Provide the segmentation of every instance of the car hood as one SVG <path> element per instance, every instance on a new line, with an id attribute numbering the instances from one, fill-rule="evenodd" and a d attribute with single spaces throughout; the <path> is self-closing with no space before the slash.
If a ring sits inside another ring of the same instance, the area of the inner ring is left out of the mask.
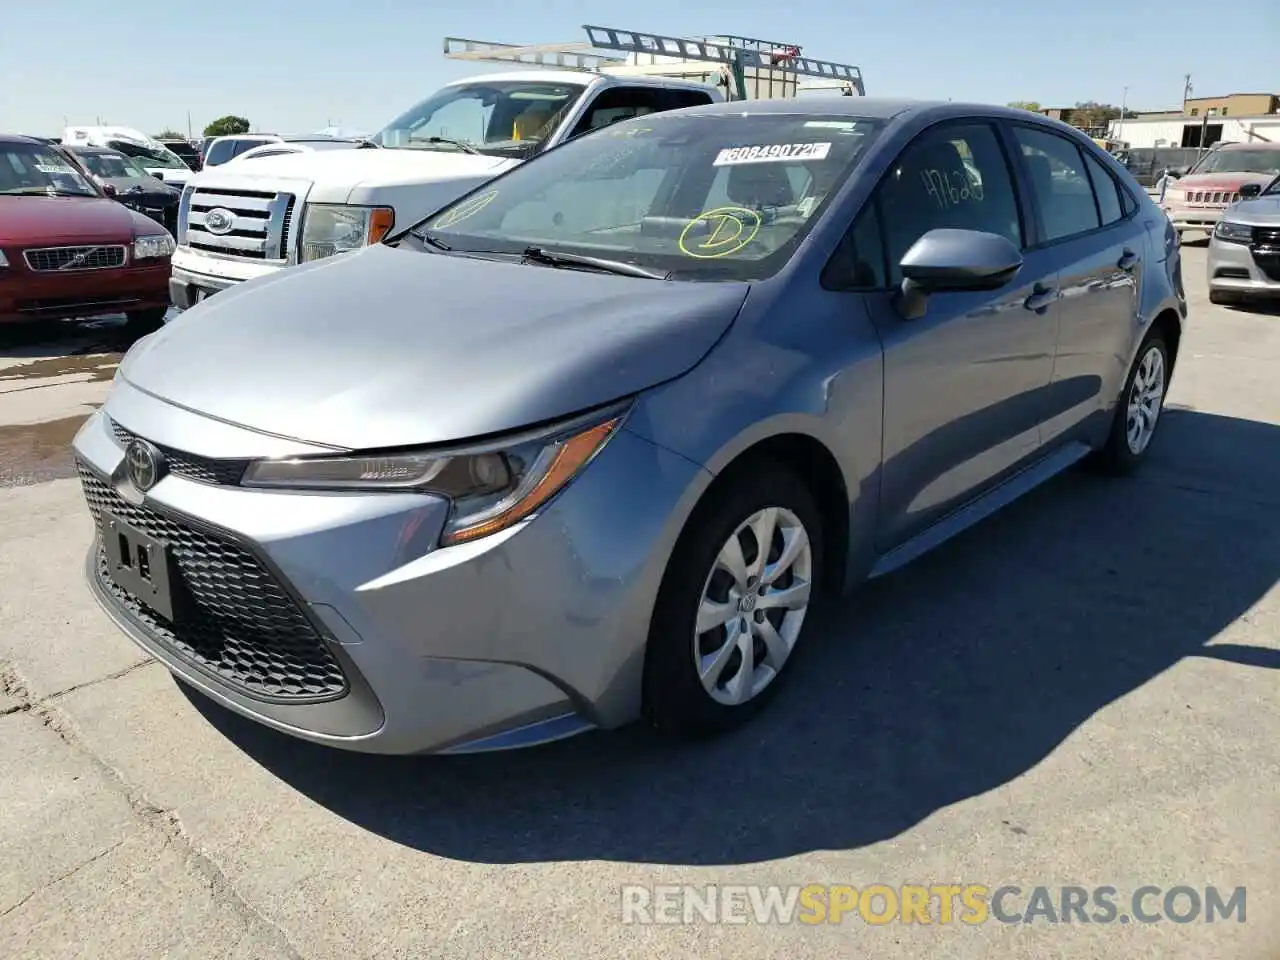
<path id="1" fill-rule="evenodd" d="M 257 176 L 306 179 L 329 189 L 338 188 L 382 187 L 466 178 L 489 178 L 517 163 L 513 159 L 427 149 L 350 149 L 306 152 L 255 158 L 241 166 L 224 165 L 211 168 L 207 181 L 220 180 L 232 176 Z"/>
<path id="2" fill-rule="evenodd" d="M 83 243 L 126 243 L 133 238 L 134 218 L 127 208 L 111 199 L 91 197 L 1 196 L 0 201 L 0 244 L 32 246 L 68 241 Z"/>
<path id="3" fill-rule="evenodd" d="M 680 375 L 698 363 L 731 325 L 750 289 L 747 284 L 668 282 L 436 254 L 382 245 L 285 270 L 214 295 L 139 343 L 120 365 L 120 377 L 151 395 L 196 412 L 262 432 L 328 447 L 366 449 L 445 443 L 514 430 L 607 403 Z"/>
<path id="4" fill-rule="evenodd" d="M 1189 174 L 1177 180 L 1176 185 L 1182 189 L 1191 190 L 1237 191 L 1241 186 L 1250 183 L 1267 183 L 1273 178 L 1274 174 L 1226 173 Z"/>
<path id="5" fill-rule="evenodd" d="M 1261 226 L 1280 225 L 1280 195 L 1271 195 L 1250 200 L 1238 202 L 1230 208 L 1229 215 L 1231 220 Z"/>
<path id="6" fill-rule="evenodd" d="M 127 194 L 135 190 L 146 196 L 162 198 L 167 202 L 176 203 L 181 194 L 179 190 L 154 177 L 123 176 L 100 178 L 102 183 L 109 184 L 116 188 L 118 198 L 123 198 Z"/>

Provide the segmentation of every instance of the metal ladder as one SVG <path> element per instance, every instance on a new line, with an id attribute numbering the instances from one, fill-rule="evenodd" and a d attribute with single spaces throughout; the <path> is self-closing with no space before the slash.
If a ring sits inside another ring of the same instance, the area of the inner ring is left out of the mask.
<path id="1" fill-rule="evenodd" d="M 584 24 L 587 41 L 553 44 L 521 45 L 445 37 L 443 54 L 450 59 L 490 62 L 601 72 L 637 66 L 618 53 L 670 58 L 674 61 L 717 64 L 731 72 L 735 89 L 730 99 L 747 100 L 747 72 L 751 70 L 758 85 L 764 72 L 772 85 L 776 72 L 787 76 L 794 92 L 798 78 L 804 76 L 839 82 L 862 97 L 866 93 L 859 67 L 802 56 L 798 45 L 730 35 L 694 39 Z"/>

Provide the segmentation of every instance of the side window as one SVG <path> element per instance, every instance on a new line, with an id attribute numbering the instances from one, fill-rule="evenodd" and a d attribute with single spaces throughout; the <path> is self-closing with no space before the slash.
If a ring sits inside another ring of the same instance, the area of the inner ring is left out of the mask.
<path id="1" fill-rule="evenodd" d="M 1119 186 L 1114 178 L 1106 170 L 1100 162 L 1086 152 L 1084 153 L 1085 165 L 1088 170 L 1101 217 L 1102 225 L 1106 226 L 1122 219 L 1125 215 L 1121 200 Z"/>
<path id="2" fill-rule="evenodd" d="M 256 147 L 262 146 L 269 141 L 246 139 L 235 142 L 232 157 L 238 156 Z"/>
<path id="3" fill-rule="evenodd" d="M 616 87 L 604 90 L 596 98 L 579 121 L 571 135 L 576 136 L 622 120 L 668 109 L 667 102 L 669 91 L 660 88 L 632 87 Z"/>
<path id="4" fill-rule="evenodd" d="M 670 89 L 665 91 L 666 97 L 666 103 L 663 109 L 671 110 L 704 105 L 714 101 L 710 93 L 700 91 L 681 89 Z"/>
<path id="5" fill-rule="evenodd" d="M 884 289 L 887 285 L 884 250 L 877 204 L 873 201 L 866 204 L 852 227 L 845 235 L 835 253 L 822 272 L 821 283 L 825 289 L 845 291 Z"/>
<path id="6" fill-rule="evenodd" d="M 205 159 L 205 163 L 210 166 L 220 164 L 229 160 L 234 156 L 234 141 L 223 140 L 212 144 L 207 153 Z"/>
<path id="7" fill-rule="evenodd" d="M 1007 237 L 1020 249 L 1024 243 L 1015 192 L 1003 149 L 993 127 L 984 123 L 946 124 L 924 132 L 907 146 L 876 190 L 891 280 L 895 285 L 900 279 L 898 264 L 909 248 L 924 234 L 940 227 L 988 232 Z"/>
<path id="8" fill-rule="evenodd" d="M 1097 229 L 1100 225 L 1098 211 L 1081 153 L 1073 142 L 1055 134 L 1022 126 L 1014 126 L 1014 135 L 1022 151 L 1032 191 L 1041 214 L 1046 241 L 1053 241 Z"/>

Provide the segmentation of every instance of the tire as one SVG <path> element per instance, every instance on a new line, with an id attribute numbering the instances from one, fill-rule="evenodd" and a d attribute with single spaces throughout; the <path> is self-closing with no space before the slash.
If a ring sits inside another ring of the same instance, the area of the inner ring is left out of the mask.
<path id="1" fill-rule="evenodd" d="M 1168 387 L 1170 368 L 1168 347 L 1162 333 L 1153 329 L 1142 341 L 1120 396 L 1106 444 L 1099 451 L 1093 462 L 1105 472 L 1114 475 L 1125 475 L 1131 473 L 1141 464 L 1148 454 L 1159 424 Z M 1141 371 L 1145 379 L 1155 369 L 1159 370 L 1158 384 L 1159 394 L 1151 405 L 1154 393 L 1149 386 L 1138 390 L 1148 399 L 1140 405 L 1148 411 L 1147 415 L 1138 414 L 1148 425 L 1137 444 L 1131 443 L 1130 410 L 1135 398 L 1135 384 Z M 1158 357 L 1158 361 L 1149 360 L 1153 355 Z M 1155 367 L 1146 366 L 1150 361 Z"/>
<path id="2" fill-rule="evenodd" d="M 824 539 L 819 508 L 807 485 L 796 474 L 771 460 L 746 467 L 696 513 L 680 538 L 667 568 L 651 620 L 644 670 L 644 712 L 662 733 L 683 738 L 707 737 L 740 725 L 756 714 L 776 693 L 812 616 L 824 569 Z M 773 545 L 768 556 L 777 564 L 783 544 L 795 544 L 798 528 L 807 540 L 788 567 L 777 569 L 773 583 L 762 588 L 753 580 L 751 592 L 743 591 L 744 577 L 732 578 L 719 558 L 733 537 L 737 539 L 747 572 L 758 570 L 755 529 L 770 516 L 775 518 Z M 757 600 L 790 590 L 808 581 L 804 608 L 790 610 L 770 603 L 767 609 L 756 609 Z M 704 597 L 724 604 L 725 622 L 699 635 L 696 631 Z M 703 685 L 698 658 L 704 671 L 719 666 L 713 682 Z M 744 668 L 744 646 L 750 651 L 754 667 L 749 677 Z M 737 644 L 745 623 L 751 645 Z"/>
<path id="3" fill-rule="evenodd" d="M 168 308 L 158 307 L 126 313 L 127 327 L 130 333 L 148 333 L 159 329 L 163 324 Z"/>

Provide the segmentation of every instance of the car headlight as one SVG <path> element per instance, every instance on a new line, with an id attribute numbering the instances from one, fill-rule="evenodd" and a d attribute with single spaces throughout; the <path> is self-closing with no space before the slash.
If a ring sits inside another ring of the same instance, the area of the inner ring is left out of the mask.
<path id="1" fill-rule="evenodd" d="M 394 221 L 394 211 L 388 207 L 365 207 L 329 204 L 308 204 L 305 209 L 302 232 L 300 259 L 303 263 L 358 249 L 379 242 L 390 230 Z"/>
<path id="2" fill-rule="evenodd" d="M 447 497 L 453 506 L 441 540 L 444 546 L 469 541 L 499 532 L 528 517 L 564 487 L 595 457 L 625 419 L 626 405 L 615 405 L 607 410 L 548 429 L 488 444 L 450 450 L 359 454 L 258 461 L 250 465 L 241 482 L 243 486 L 306 489 L 417 491 Z"/>
<path id="3" fill-rule="evenodd" d="M 166 231 L 165 233 L 142 236 L 135 239 L 133 246 L 133 258 L 136 260 L 168 257 L 172 255 L 176 247 L 175 241 Z"/>
<path id="4" fill-rule="evenodd" d="M 1252 238 L 1252 228 L 1249 226 L 1220 219 L 1214 229 L 1214 234 L 1217 239 L 1228 242 L 1239 243 L 1249 243 Z"/>

